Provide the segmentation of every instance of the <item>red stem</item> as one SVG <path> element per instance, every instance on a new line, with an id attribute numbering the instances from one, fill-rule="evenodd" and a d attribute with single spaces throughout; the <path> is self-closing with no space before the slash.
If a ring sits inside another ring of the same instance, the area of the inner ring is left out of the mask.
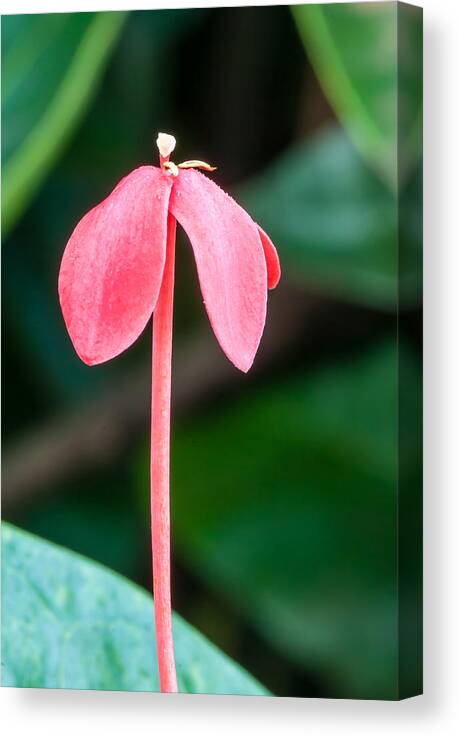
<path id="1" fill-rule="evenodd" d="M 157 652 L 161 692 L 178 692 L 174 653 L 172 626 L 170 574 L 170 506 L 169 497 L 171 374 L 174 274 L 176 222 L 172 215 L 168 214 L 166 256 L 163 280 L 153 318 L 151 434 L 151 513 L 153 580 Z"/>

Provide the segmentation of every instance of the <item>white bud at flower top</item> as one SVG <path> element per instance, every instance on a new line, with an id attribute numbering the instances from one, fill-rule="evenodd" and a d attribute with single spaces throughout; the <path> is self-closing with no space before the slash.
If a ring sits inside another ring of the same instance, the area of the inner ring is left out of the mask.
<path id="1" fill-rule="evenodd" d="M 169 134 L 163 133 L 159 133 L 156 142 L 158 148 L 161 156 L 165 158 L 169 156 L 174 150 L 176 145 L 176 141 L 175 137 Z"/>

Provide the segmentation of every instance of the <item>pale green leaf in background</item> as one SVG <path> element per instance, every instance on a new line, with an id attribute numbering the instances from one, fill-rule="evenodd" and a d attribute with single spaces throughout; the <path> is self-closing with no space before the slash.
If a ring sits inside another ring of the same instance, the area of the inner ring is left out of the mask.
<path id="1" fill-rule="evenodd" d="M 141 691 L 160 691 L 156 663 L 153 603 L 146 591 L 100 565 L 4 523 L 2 529 L 2 686 Z M 179 686 L 181 692 L 195 693 L 268 695 L 267 691 L 247 673 L 175 614 L 173 625 Z"/>

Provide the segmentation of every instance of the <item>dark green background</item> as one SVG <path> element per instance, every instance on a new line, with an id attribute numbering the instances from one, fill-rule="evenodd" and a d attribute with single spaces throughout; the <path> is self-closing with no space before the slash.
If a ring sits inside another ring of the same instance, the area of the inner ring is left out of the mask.
<path id="1" fill-rule="evenodd" d="M 267 326 L 253 370 L 243 377 L 222 356 L 204 313 L 189 244 L 179 233 L 175 319 L 174 414 L 172 454 L 173 590 L 174 608 L 277 695 L 392 699 L 420 690 L 421 310 L 421 14 L 395 3 L 337 5 L 2 17 L 3 311 L 3 509 L 6 520 L 101 562 L 149 588 L 148 457 L 149 331 L 124 355 L 104 366 L 88 368 L 79 361 L 66 334 L 57 299 L 57 275 L 64 246 L 79 217 L 108 193 L 122 176 L 142 163 L 156 163 L 155 138 L 159 130 L 174 133 L 178 142 L 175 160 L 200 158 L 219 166 L 214 176 L 274 238 L 284 271 L 279 289 L 270 294 Z"/>

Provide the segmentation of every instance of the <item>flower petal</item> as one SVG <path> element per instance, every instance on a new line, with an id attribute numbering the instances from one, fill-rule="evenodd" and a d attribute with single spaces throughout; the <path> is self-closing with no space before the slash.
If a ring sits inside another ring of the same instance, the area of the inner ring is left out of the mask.
<path id="1" fill-rule="evenodd" d="M 88 365 L 98 364 L 114 357 L 131 345 L 141 333 L 153 311 L 159 293 L 165 261 L 167 217 L 172 178 L 157 168 L 144 166 L 133 171 L 123 179 L 106 199 L 85 215 L 77 225 L 68 242 L 62 259 L 59 277 L 59 294 L 62 311 L 70 337 L 79 356 Z"/>
<path id="2" fill-rule="evenodd" d="M 194 252 L 202 294 L 213 330 L 225 354 L 241 371 L 247 371 L 252 364 L 265 325 L 267 293 L 267 272 L 264 253 L 256 224 L 240 206 L 205 175 L 191 169 L 181 170 L 175 181 L 170 200 L 170 210 L 189 236 Z"/>
<path id="3" fill-rule="evenodd" d="M 267 283 L 268 289 L 273 289 L 278 285 L 281 275 L 281 271 L 279 259 L 277 251 L 274 245 L 269 237 L 261 227 L 257 225 L 266 260 L 267 270 Z"/>

